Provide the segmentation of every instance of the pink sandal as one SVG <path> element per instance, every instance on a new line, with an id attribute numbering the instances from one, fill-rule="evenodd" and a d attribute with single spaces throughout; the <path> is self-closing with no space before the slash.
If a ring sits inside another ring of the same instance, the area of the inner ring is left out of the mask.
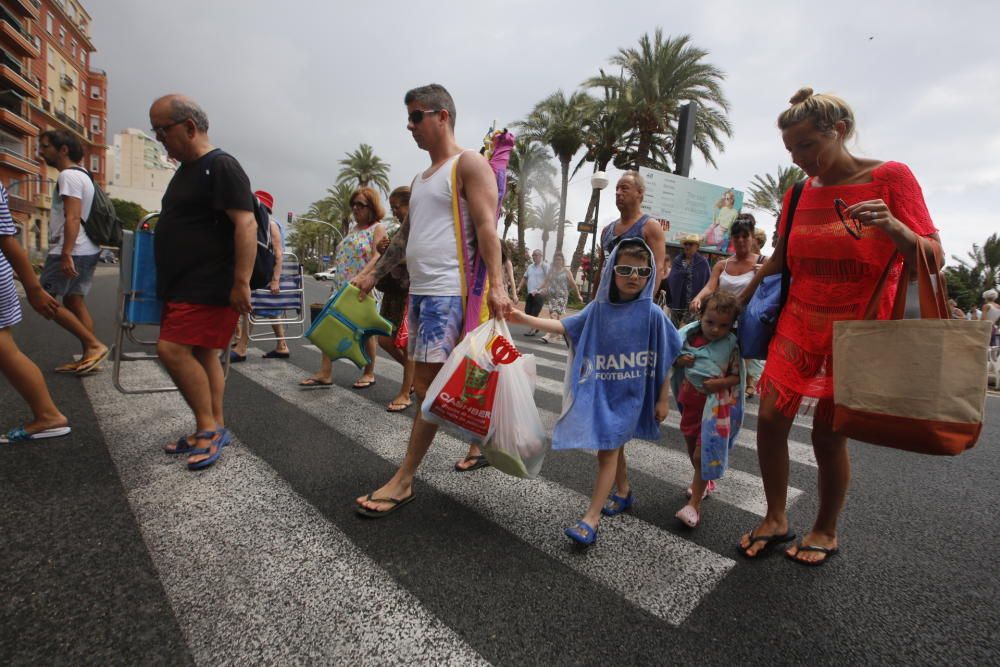
<path id="1" fill-rule="evenodd" d="M 689 505 L 686 505 L 674 515 L 675 517 L 690 528 L 696 528 L 700 523 L 700 516 L 699 512 Z"/>

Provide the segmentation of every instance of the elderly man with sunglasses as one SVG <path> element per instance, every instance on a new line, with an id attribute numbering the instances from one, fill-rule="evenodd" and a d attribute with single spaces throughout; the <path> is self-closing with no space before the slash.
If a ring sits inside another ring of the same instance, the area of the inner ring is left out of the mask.
<path id="1" fill-rule="evenodd" d="M 486 264 L 490 285 L 503 286 L 501 250 L 496 230 L 497 183 L 488 161 L 476 152 L 463 150 L 456 142 L 454 132 L 456 111 L 453 99 L 445 88 L 435 83 L 408 91 L 404 99 L 408 114 L 407 128 L 420 148 L 429 152 L 431 166 L 412 181 L 409 214 L 378 262 L 351 281 L 365 294 L 405 257 L 410 278 L 409 317 L 409 356 L 415 363 L 415 386 L 418 400 L 422 402 L 427 389 L 462 335 L 464 314 L 461 275 L 463 258 L 459 256 L 453 212 L 452 171 L 462 204 L 459 208 L 466 239 L 475 239 L 475 248 Z M 395 475 L 382 487 L 357 499 L 357 513 L 372 518 L 383 517 L 415 499 L 412 480 L 436 433 L 437 426 L 423 419 L 419 411 L 413 423 L 405 459 Z M 506 317 L 513 305 L 502 288 L 488 291 L 488 305 L 492 316 Z M 466 458 L 455 466 L 462 473 L 486 464 L 476 445 L 472 445 Z"/>
<path id="2" fill-rule="evenodd" d="M 204 111 L 192 100 L 180 95 L 169 95 L 154 101 L 149 113 L 153 133 L 164 146 L 169 156 L 181 163 L 164 194 L 156 234 L 155 255 L 158 297 L 164 302 L 157 354 L 194 414 L 196 431 L 164 446 L 167 454 L 187 454 L 187 467 L 195 471 L 214 464 L 231 438 L 223 419 L 224 375 L 219 356 L 228 347 L 239 316 L 251 312 L 250 279 L 256 253 L 256 221 L 253 213 L 254 201 L 249 179 L 235 158 L 213 147 L 208 138 L 208 120 Z"/>

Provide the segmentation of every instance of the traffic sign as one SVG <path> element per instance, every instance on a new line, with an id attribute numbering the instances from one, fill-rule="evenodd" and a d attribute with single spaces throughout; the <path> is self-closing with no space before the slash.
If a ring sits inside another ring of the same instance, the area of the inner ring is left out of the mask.
<path id="1" fill-rule="evenodd" d="M 332 260 L 332 256 L 330 255 L 325 255 L 321 256 L 321 258 L 324 263 L 328 263 Z"/>

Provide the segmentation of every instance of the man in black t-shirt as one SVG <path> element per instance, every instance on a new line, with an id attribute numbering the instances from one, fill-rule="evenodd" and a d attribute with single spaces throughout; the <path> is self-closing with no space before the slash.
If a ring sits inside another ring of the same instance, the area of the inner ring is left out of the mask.
<path id="1" fill-rule="evenodd" d="M 194 471 L 214 464 L 231 437 L 224 425 L 222 410 L 225 379 L 219 356 L 229 345 L 239 314 L 250 313 L 250 279 L 256 252 L 256 223 L 253 212 L 253 197 L 247 175 L 234 158 L 213 147 L 209 140 L 207 115 L 192 99 L 173 94 L 156 100 L 149 110 L 153 133 L 165 147 L 169 156 L 181 162 L 165 193 L 155 235 L 155 253 L 158 295 L 164 302 L 157 353 L 195 415 L 196 432 L 164 446 L 166 453 L 188 453 L 187 466 Z"/>

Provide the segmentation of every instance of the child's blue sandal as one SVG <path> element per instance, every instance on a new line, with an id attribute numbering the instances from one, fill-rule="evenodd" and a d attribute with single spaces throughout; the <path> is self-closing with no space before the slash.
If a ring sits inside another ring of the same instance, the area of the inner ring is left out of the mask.
<path id="1" fill-rule="evenodd" d="M 564 529 L 564 533 L 571 539 L 585 546 L 589 546 L 595 542 L 597 535 L 597 530 L 580 519 L 575 525 Z"/>
<path id="2" fill-rule="evenodd" d="M 601 513 L 606 516 L 615 516 L 631 508 L 635 502 L 634 494 L 631 491 L 627 497 L 623 497 L 616 494 L 612 494 L 609 500 L 602 508 Z"/>

